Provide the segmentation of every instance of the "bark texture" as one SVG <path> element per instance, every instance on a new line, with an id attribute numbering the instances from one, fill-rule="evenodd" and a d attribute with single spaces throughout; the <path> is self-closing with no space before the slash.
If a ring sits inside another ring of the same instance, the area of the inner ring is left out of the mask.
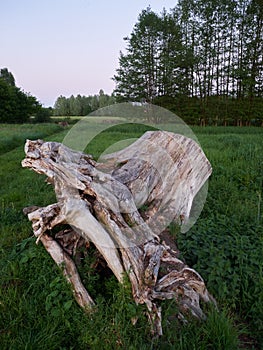
<path id="1" fill-rule="evenodd" d="M 101 258 L 112 271 L 118 280 L 122 282 L 124 274 L 128 275 L 131 283 L 133 297 L 136 303 L 146 303 L 148 310 L 148 316 L 155 334 L 162 335 L 160 300 L 176 298 L 181 313 L 190 313 L 199 318 L 205 318 L 199 300 L 215 302 L 209 293 L 202 278 L 197 272 L 186 265 L 178 258 L 178 252 L 173 244 L 169 244 L 164 233 L 168 224 L 172 222 L 187 226 L 194 198 L 211 174 L 211 166 L 201 149 L 194 141 L 184 136 L 162 131 L 146 132 L 146 133 L 134 143 L 120 152 L 104 156 L 99 164 L 89 155 L 74 151 L 59 143 L 27 140 L 25 147 L 26 158 L 22 161 L 22 165 L 47 176 L 47 181 L 53 185 L 57 196 L 57 203 L 41 208 L 31 207 L 24 210 L 32 224 L 37 241 L 41 241 L 54 260 L 63 270 L 64 274 L 73 287 L 74 294 L 79 305 L 89 310 L 93 307 L 94 302 L 81 282 L 76 266 L 78 247 L 84 247 L 88 254 L 90 241 L 94 244 Z M 63 228 L 56 235 L 52 235 L 52 229 L 60 224 Z"/>

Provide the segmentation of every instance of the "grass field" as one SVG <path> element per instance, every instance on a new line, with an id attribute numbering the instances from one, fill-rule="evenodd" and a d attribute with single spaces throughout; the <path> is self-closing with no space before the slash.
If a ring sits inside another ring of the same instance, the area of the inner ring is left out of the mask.
<path id="1" fill-rule="evenodd" d="M 55 133 L 62 129 L 59 125 L 49 123 L 47 124 L 11 124 L 13 125 L 5 124 L 0 124 L 0 154 L 5 153 L 17 147 L 23 143 L 26 139 L 35 139 L 42 138 Z"/>
<path id="2" fill-rule="evenodd" d="M 176 306 L 174 302 L 163 302 L 163 322 L 164 336 L 160 339 L 151 338 L 144 308 L 135 306 L 132 300 L 128 286 L 120 287 L 113 276 L 103 280 L 92 272 L 90 258 L 86 259 L 81 274 L 85 272 L 87 289 L 97 302 L 97 312 L 92 315 L 85 315 L 73 299 L 71 292 L 54 263 L 41 245 L 36 247 L 30 224 L 21 212 L 24 207 L 32 205 L 44 206 L 56 201 L 52 188 L 44 182 L 45 178 L 21 167 L 25 138 L 43 138 L 61 142 L 69 129 L 61 131 L 56 125 L 49 124 L 44 126 L 20 125 L 0 125 L 0 270 L 0 350 L 45 349 L 184 349 L 208 350 L 257 349 L 263 348 L 263 271 L 262 267 L 263 239 L 263 214 L 262 191 L 263 165 L 262 153 L 263 147 L 263 128 L 227 128 L 221 127 L 193 128 L 213 168 L 207 200 L 200 218 L 190 231 L 184 234 L 176 234 L 176 239 L 183 258 L 203 276 L 210 291 L 218 301 L 219 313 L 207 307 L 208 320 L 202 324 L 192 321 L 184 325 L 173 316 Z M 134 138 L 146 130 L 143 126 L 133 125 L 129 127 L 121 125 L 106 131 L 94 139 L 86 150 L 98 157 L 110 144 L 125 138 Z M 129 320 L 136 315 L 140 317 L 134 327 Z M 174 234 L 172 225 L 170 233 Z"/>

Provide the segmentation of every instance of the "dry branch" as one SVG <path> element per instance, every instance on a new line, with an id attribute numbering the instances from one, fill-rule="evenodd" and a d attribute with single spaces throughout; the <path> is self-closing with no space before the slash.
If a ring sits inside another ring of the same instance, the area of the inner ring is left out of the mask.
<path id="1" fill-rule="evenodd" d="M 21 164 L 47 176 L 47 181 L 54 186 L 58 202 L 43 208 L 29 210 L 28 217 L 32 222 L 35 236 L 42 242 L 57 264 L 63 266 L 63 272 L 73 287 L 75 296 L 79 304 L 84 307 L 91 307 L 94 303 L 81 283 L 77 270 L 71 257 L 76 250 L 80 240 L 87 243 L 92 241 L 120 283 L 125 272 L 128 276 L 131 283 L 133 296 L 136 303 L 145 303 L 149 311 L 149 317 L 155 333 L 162 334 L 161 321 L 161 310 L 158 300 L 176 298 L 181 312 L 190 312 L 198 318 L 204 317 L 199 301 L 213 301 L 205 286 L 202 276 L 178 259 L 178 252 L 170 247 L 161 237 L 168 224 L 173 221 L 187 226 L 193 199 L 211 174 L 211 166 L 201 149 L 194 141 L 181 135 L 160 131 L 146 133 L 132 145 L 119 152 L 104 157 L 101 163 L 96 163 L 90 155 L 73 151 L 60 143 L 27 140 L 25 148 L 26 157 Z M 66 223 L 73 229 L 61 231 L 59 236 L 52 237 L 50 233 L 53 227 Z"/>

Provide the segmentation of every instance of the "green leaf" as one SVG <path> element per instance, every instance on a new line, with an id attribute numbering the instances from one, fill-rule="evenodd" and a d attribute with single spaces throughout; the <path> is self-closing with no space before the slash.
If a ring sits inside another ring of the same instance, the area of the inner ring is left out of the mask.
<path id="1" fill-rule="evenodd" d="M 59 317 L 61 313 L 59 309 L 60 308 L 53 308 L 51 311 L 51 315 L 54 317 Z"/>
<path id="2" fill-rule="evenodd" d="M 74 300 L 68 300 L 68 301 L 64 303 L 64 308 L 65 310 L 69 310 L 71 308 L 73 301 Z"/>

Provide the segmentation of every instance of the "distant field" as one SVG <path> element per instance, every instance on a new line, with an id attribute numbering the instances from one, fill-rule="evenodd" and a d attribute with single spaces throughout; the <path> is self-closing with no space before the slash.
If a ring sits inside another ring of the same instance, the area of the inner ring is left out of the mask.
<path id="1" fill-rule="evenodd" d="M 218 301 L 219 313 L 207 309 L 208 319 L 202 324 L 191 321 L 184 326 L 173 315 L 176 304 L 169 302 L 163 303 L 163 325 L 165 336 L 159 340 L 151 338 L 143 307 L 134 305 L 127 290 L 119 287 L 114 278 L 103 280 L 92 273 L 90 257 L 85 258 L 82 272 L 89 276 L 85 281 L 87 288 L 98 304 L 97 312 L 91 317 L 82 312 L 73 300 L 70 290 L 52 261 L 41 245 L 36 246 L 30 223 L 22 214 L 22 208 L 31 205 L 44 206 L 56 201 L 52 187 L 44 182 L 45 178 L 21 167 L 21 161 L 24 157 L 23 146 L 26 138 L 43 138 L 55 141 L 62 141 L 71 128 L 64 129 L 54 124 L 41 125 L 0 125 L 0 271 L 0 350 L 35 349 L 165 349 L 210 349 L 221 350 L 250 349 L 258 350 L 262 348 L 263 316 L 263 267 L 262 263 L 263 241 L 263 204 L 262 200 L 263 158 L 263 128 L 207 127 L 193 127 L 195 133 L 213 167 L 213 173 L 209 182 L 209 192 L 202 214 L 191 230 L 184 234 L 176 233 L 176 240 L 183 258 L 203 276 L 209 290 Z M 86 150 L 97 157 L 112 144 L 126 138 L 135 138 L 147 130 L 143 125 L 120 125 L 108 129 L 97 135 Z M 100 116 L 90 120 L 90 127 L 96 131 L 96 123 L 102 120 Z M 134 327 L 130 321 L 135 316 L 140 318 Z M 169 230 L 174 234 L 172 225 Z"/>
<path id="2" fill-rule="evenodd" d="M 84 119 L 91 122 L 108 122 L 120 120 L 125 120 L 124 118 L 111 116 L 91 116 L 87 115 L 89 116 L 55 116 L 51 117 L 51 119 L 56 120 L 68 120 L 70 123 L 71 119 L 73 121 L 80 120 Z"/>
<path id="3" fill-rule="evenodd" d="M 25 139 L 36 139 L 45 137 L 61 130 L 61 127 L 57 125 L 52 123 L 46 124 L 11 124 L 13 125 L 7 124 L 0 124 L 0 154 L 2 154 L 13 149 L 18 146 L 24 143 Z"/>

